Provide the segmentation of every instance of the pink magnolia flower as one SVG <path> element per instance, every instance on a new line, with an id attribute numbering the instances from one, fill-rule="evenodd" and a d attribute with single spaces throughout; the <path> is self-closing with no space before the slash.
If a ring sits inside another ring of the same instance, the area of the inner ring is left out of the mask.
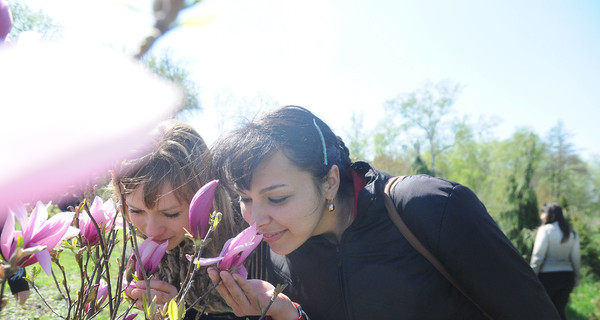
<path id="1" fill-rule="evenodd" d="M 124 320 L 130 320 L 134 319 L 137 315 L 138 314 L 129 314 L 122 319 Z"/>
<path id="2" fill-rule="evenodd" d="M 4 42 L 12 28 L 13 20 L 10 8 L 6 0 L 0 0 L 0 43 Z"/>
<path id="3" fill-rule="evenodd" d="M 190 203 L 189 214 L 190 232 L 195 239 L 203 239 L 206 235 L 209 229 L 210 214 L 215 192 L 218 184 L 218 180 L 213 180 L 206 184 L 196 192 Z"/>
<path id="4" fill-rule="evenodd" d="M 151 236 L 142 242 L 139 246 L 139 252 L 141 260 L 141 265 L 137 260 L 135 267 L 136 276 L 141 280 L 143 279 L 143 274 L 141 269 L 142 265 L 147 275 L 151 274 L 157 269 L 159 264 L 165 253 L 168 245 L 168 241 L 161 243 L 155 242 Z M 129 261 L 135 260 L 135 254 L 132 255 Z"/>
<path id="5" fill-rule="evenodd" d="M 115 206 L 112 199 L 108 199 L 105 203 L 100 197 L 96 196 L 90 208 L 90 213 L 82 212 L 79 218 L 79 226 L 84 244 L 91 245 L 96 245 L 99 241 L 99 236 L 95 225 L 90 217 L 90 214 L 96 222 L 99 228 L 105 232 L 108 232 L 111 228 L 115 217 L 117 213 Z"/>
<path id="6" fill-rule="evenodd" d="M 79 234 L 79 229 L 70 226 L 73 219 L 74 212 L 64 212 L 56 214 L 48 220 L 48 215 L 47 206 L 38 201 L 30 216 L 27 215 L 26 209 L 22 206 L 16 208 L 15 211 L 9 209 L 9 215 L 6 220 L 4 226 L 0 239 L 0 248 L 5 259 L 10 259 L 17 248 L 17 240 L 20 235 L 23 239 L 23 249 L 44 246 L 47 248 L 33 254 L 23 256 L 17 261 L 13 261 L 17 266 L 24 267 L 38 262 L 47 274 L 51 275 L 51 263 L 50 252 L 59 245 L 62 240 L 71 238 Z M 20 231 L 15 230 L 15 217 L 20 225 Z"/>
<path id="7" fill-rule="evenodd" d="M 240 268 L 234 272 L 245 278 L 247 278 L 248 273 L 243 263 L 248 256 L 260 243 L 263 236 L 257 234 L 256 225 L 255 223 L 240 233 L 234 238 L 228 240 L 224 245 L 219 257 L 211 258 L 199 258 L 198 260 L 200 265 L 205 266 L 217 263 L 217 267 L 221 270 L 228 270 Z"/>
<path id="8" fill-rule="evenodd" d="M 96 297 L 95 301 L 92 301 L 86 305 L 85 310 L 86 314 L 87 313 L 94 302 L 95 305 L 99 305 L 101 304 L 105 301 L 108 296 L 108 287 L 107 283 L 103 280 L 100 280 L 99 284 L 97 284 L 98 288 L 96 293 Z"/>

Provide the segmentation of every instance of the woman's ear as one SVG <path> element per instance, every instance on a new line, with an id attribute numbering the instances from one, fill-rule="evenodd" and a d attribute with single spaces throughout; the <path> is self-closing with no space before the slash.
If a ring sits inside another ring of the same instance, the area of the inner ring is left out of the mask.
<path id="1" fill-rule="evenodd" d="M 340 184 L 340 174 L 339 169 L 337 165 L 332 165 L 328 173 L 324 182 L 324 194 L 326 199 L 333 200 L 337 194 Z"/>

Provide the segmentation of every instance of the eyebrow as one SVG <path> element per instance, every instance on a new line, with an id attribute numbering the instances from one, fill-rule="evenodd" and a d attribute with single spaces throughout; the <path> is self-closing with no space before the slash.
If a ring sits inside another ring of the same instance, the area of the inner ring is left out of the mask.
<path id="1" fill-rule="evenodd" d="M 277 184 L 275 185 L 274 185 L 264 188 L 259 191 L 259 194 L 263 194 L 274 189 L 287 186 L 286 184 Z"/>
<path id="2" fill-rule="evenodd" d="M 179 203 L 181 204 L 174 205 L 166 208 L 161 208 L 157 207 L 156 210 L 161 212 L 168 211 L 175 209 L 177 209 L 183 204 Z M 133 206 L 131 202 L 126 200 L 125 203 L 126 201 L 127 206 L 132 208 L 140 210 L 141 209 L 134 205 Z M 151 208 L 149 209 L 153 209 L 155 208 Z"/>

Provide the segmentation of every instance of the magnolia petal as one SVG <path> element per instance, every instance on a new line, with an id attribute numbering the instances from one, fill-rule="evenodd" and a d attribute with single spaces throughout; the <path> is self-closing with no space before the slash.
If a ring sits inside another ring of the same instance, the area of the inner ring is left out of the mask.
<path id="1" fill-rule="evenodd" d="M 248 256 L 260 243 L 262 239 L 262 235 L 257 235 L 255 224 L 252 225 L 244 230 L 234 238 L 227 241 L 220 255 L 220 256 L 224 257 L 217 265 L 219 269 L 226 270 L 243 267 L 243 262 Z M 243 276 L 247 277 L 247 271 L 245 269 L 235 273 L 237 273 Z"/>
<path id="2" fill-rule="evenodd" d="M 108 296 L 108 287 L 107 283 L 103 280 L 100 280 L 98 289 L 96 297 L 97 303 L 100 304 L 104 302 Z"/>
<path id="3" fill-rule="evenodd" d="M 0 121 L 0 150 L 12 150 L 11 156 L 0 157 L 0 208 L 21 201 L 29 201 L 40 198 L 84 181 L 97 172 L 103 172 L 133 149 L 139 149 L 149 142 L 146 134 L 162 120 L 168 118 L 181 103 L 180 90 L 153 75 L 139 63 L 124 54 L 102 48 L 92 48 L 78 44 L 42 42 L 26 45 L 4 46 L 0 52 L 0 87 L 2 91 L 0 106 L 12 106 L 3 109 Z M 92 110 L 103 110 L 93 113 L 94 119 L 89 120 Z M 85 110 L 81 108 L 81 101 L 87 101 Z M 64 126 L 56 126 L 57 122 L 68 124 Z"/>
<path id="4" fill-rule="evenodd" d="M 249 243 L 248 242 L 248 246 L 244 246 L 246 247 L 237 258 L 238 261 L 240 261 L 239 264 L 241 265 L 249 255 L 260 243 L 262 239 L 262 235 L 261 234 L 260 238 L 256 239 L 257 240 Z"/>
<path id="5" fill-rule="evenodd" d="M 39 252 L 34 255 L 42 268 L 46 273 L 46 274 L 50 276 L 52 272 L 51 263 L 51 258 L 49 253 L 47 250 L 43 250 Z"/>
<path id="6" fill-rule="evenodd" d="M 80 229 L 70 226 L 69 226 L 67 230 L 63 236 L 61 240 L 67 240 L 77 236 L 80 232 Z"/>
<path id="7" fill-rule="evenodd" d="M 63 237 L 70 227 L 73 218 L 74 212 L 63 212 L 55 215 L 51 218 L 47 220 L 45 224 L 43 224 L 40 230 L 31 237 L 30 242 L 34 242 L 41 245 L 46 245 L 49 250 L 53 250 L 57 246 L 58 246 L 63 239 Z"/>
<path id="8" fill-rule="evenodd" d="M 200 238 L 204 238 L 209 228 L 210 213 L 215 192 L 218 185 L 218 180 L 212 180 L 198 190 L 190 202 L 189 215 L 189 219 L 192 236 L 197 239 Z"/>
<path id="9" fill-rule="evenodd" d="M 90 207 L 90 213 L 91 215 L 99 226 L 105 224 L 106 220 L 107 220 L 105 214 L 103 206 L 103 202 L 101 198 L 99 196 L 95 196 L 95 198 Z"/>
<path id="10" fill-rule="evenodd" d="M 13 215 L 21 226 L 21 230 L 24 232 L 29 224 L 29 219 L 28 214 L 24 206 L 23 205 L 19 205 L 9 210 Z"/>
<path id="11" fill-rule="evenodd" d="M 247 279 L 248 275 L 247 269 L 246 269 L 244 265 L 241 265 L 234 273 L 238 274 L 244 278 L 245 279 Z"/>
<path id="12" fill-rule="evenodd" d="M 212 265 L 219 262 L 225 258 L 222 257 L 216 257 L 212 258 L 199 258 L 197 259 L 198 263 L 202 266 L 207 266 Z"/>
<path id="13" fill-rule="evenodd" d="M 42 226 L 48 219 L 48 213 L 47 208 L 41 201 L 37 201 L 36 205 L 30 215 L 29 220 L 27 231 L 30 235 L 38 233 Z M 25 236 L 25 242 L 30 240 Z"/>
<path id="14" fill-rule="evenodd" d="M 157 248 L 153 251 L 151 256 L 147 264 L 144 264 L 145 268 L 151 273 L 155 271 L 158 267 L 158 266 L 164 255 L 168 246 L 168 241 L 166 241 L 155 247 Z"/>
<path id="15" fill-rule="evenodd" d="M 10 211 L 5 222 L 2 232 L 0 236 L 0 249 L 2 253 L 6 260 L 8 260 L 12 254 L 11 249 L 13 240 L 15 239 L 14 235 L 15 231 L 15 227 L 13 215 L 12 211 Z"/>
<path id="16" fill-rule="evenodd" d="M 122 319 L 124 320 L 130 320 L 134 319 L 137 315 L 138 314 L 129 314 Z"/>

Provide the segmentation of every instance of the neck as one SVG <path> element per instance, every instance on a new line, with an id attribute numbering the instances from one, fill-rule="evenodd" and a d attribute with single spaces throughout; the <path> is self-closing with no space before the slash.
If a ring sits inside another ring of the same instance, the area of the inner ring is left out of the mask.
<path id="1" fill-rule="evenodd" d="M 354 219 L 354 207 L 352 197 L 348 197 L 347 199 L 342 199 L 338 201 L 334 201 L 335 209 L 333 212 L 325 212 L 325 213 L 331 221 L 332 227 L 330 232 L 326 236 L 327 239 L 336 244 L 340 242 L 342 235 L 347 228 L 351 225 Z"/>

